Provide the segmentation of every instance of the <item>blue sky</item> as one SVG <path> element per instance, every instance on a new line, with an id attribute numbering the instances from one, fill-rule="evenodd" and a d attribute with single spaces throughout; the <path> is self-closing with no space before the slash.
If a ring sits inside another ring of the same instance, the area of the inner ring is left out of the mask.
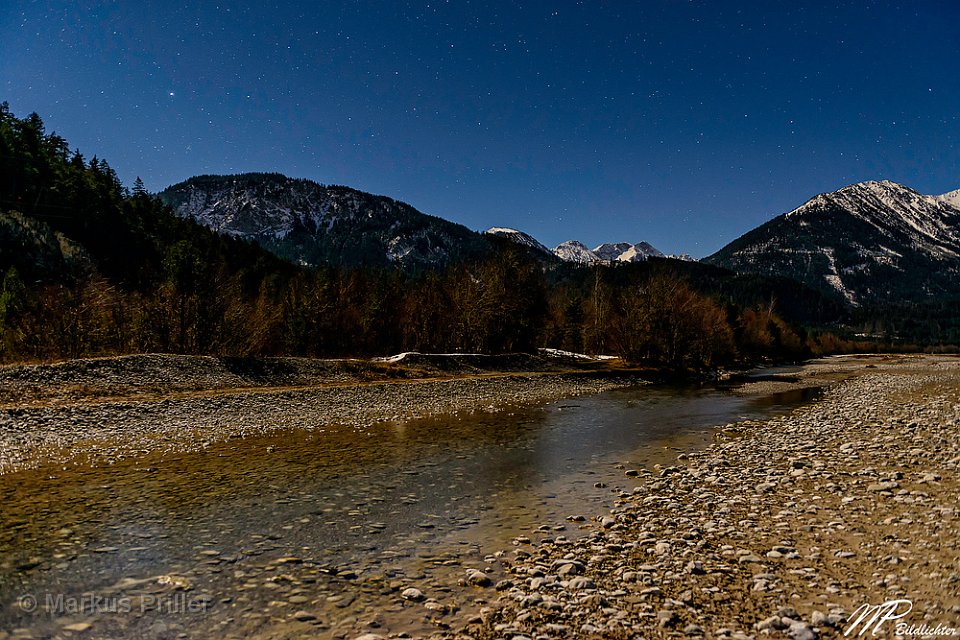
<path id="1" fill-rule="evenodd" d="M 592 246 L 608 241 L 649 241 L 663 251 L 705 256 L 755 226 L 819 193 L 866 179 L 890 179 L 931 194 L 960 188 L 960 2 L 899 2 L 522 2 L 185 2 L 172 1 L 114 2 L 9 0 L 0 17 L 0 95 L 20 117 L 34 111 L 87 156 L 105 157 L 128 185 L 138 174 L 153 191 L 198 174 L 273 171 L 385 194 L 475 229 L 507 225 L 525 230 L 550 246 L 574 237 Z"/>

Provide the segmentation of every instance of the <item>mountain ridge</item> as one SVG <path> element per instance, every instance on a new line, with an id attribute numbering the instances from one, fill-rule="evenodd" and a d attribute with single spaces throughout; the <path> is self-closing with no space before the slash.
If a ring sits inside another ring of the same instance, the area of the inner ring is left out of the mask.
<path id="1" fill-rule="evenodd" d="M 664 258 L 664 254 L 648 243 L 644 241 L 634 244 L 626 242 L 612 243 L 604 243 L 592 250 L 578 240 L 568 240 L 557 246 L 553 251 L 556 256 L 565 261 L 581 265 L 588 265 L 597 263 L 632 262 L 642 262 L 651 257 Z"/>
<path id="2" fill-rule="evenodd" d="M 780 215 L 741 236 L 704 260 L 709 263 L 743 273 L 786 276 L 842 298 L 850 305 L 873 304 L 900 299 L 924 300 L 939 295 L 960 296 L 956 277 L 960 272 L 960 205 L 960 192 L 954 191 L 938 196 L 928 196 L 891 180 L 857 182 L 832 192 L 816 195 L 794 210 Z"/>
<path id="3" fill-rule="evenodd" d="M 278 173 L 246 173 L 242 174 L 197 176 L 166 188 L 157 195 L 161 200 L 172 207 L 178 216 L 193 220 L 219 233 L 254 241 L 279 256 L 299 264 L 313 266 L 323 264 L 422 267 L 441 266 L 465 257 L 475 257 L 489 253 L 490 247 L 482 236 L 464 226 L 419 211 L 407 203 L 340 185 L 324 185 L 310 180 L 288 177 Z"/>

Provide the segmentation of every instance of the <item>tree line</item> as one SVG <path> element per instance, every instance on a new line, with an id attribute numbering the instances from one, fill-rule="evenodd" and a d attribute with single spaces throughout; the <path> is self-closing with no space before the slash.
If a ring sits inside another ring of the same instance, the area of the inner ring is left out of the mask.
<path id="1" fill-rule="evenodd" d="M 616 354 L 631 362 L 675 369 L 699 369 L 767 359 L 795 359 L 842 349 L 846 344 L 828 335 L 812 335 L 791 326 L 770 307 L 744 309 L 698 293 L 681 278 L 658 275 L 639 279 L 632 287 L 613 289 L 599 273 L 596 289 L 585 291 L 568 284 L 549 286 L 539 263 L 505 251 L 482 263 L 452 266 L 443 272 L 412 276 L 399 271 L 329 268 L 264 277 L 252 288 L 243 274 L 209 269 L 189 244 L 176 243 L 164 260 L 163 277 L 149 290 L 130 290 L 96 273 L 72 282 L 27 286 L 15 268 L 7 269 L 0 293 L 0 352 L 5 361 L 54 359 L 145 352 L 254 356 L 287 355 L 319 357 L 347 357 L 381 355 L 405 351 L 491 353 L 533 351 L 542 346 L 577 352 Z"/>
<path id="2" fill-rule="evenodd" d="M 790 359 L 850 348 L 851 344 L 827 334 L 815 334 L 784 320 L 773 297 L 760 302 L 732 291 L 725 275 L 707 287 L 670 261 L 579 269 L 549 267 L 521 247 L 500 241 L 489 256 L 456 263 L 439 270 L 411 273 L 389 268 L 305 268 L 283 261 L 255 245 L 215 234 L 191 221 L 183 220 L 145 191 L 139 180 L 127 191 L 105 160 L 86 159 L 55 134 L 47 134 L 40 116 L 15 117 L 4 102 L 0 107 L 0 353 L 2 361 L 41 360 L 145 352 L 236 355 L 342 357 L 381 355 L 405 351 L 498 353 L 552 347 L 576 352 L 617 354 L 632 362 L 679 369 L 698 369 L 767 358 Z"/>

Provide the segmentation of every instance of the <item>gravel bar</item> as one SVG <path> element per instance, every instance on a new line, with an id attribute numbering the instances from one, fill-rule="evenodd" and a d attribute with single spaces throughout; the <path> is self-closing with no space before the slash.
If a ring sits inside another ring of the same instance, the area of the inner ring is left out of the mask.
<path id="1" fill-rule="evenodd" d="M 10 402 L 0 407 L 0 475 L 49 461 L 83 460 L 97 464 L 152 451 L 184 451 L 206 446 L 210 443 L 282 429 L 364 428 L 379 422 L 412 419 L 443 414 L 500 410 L 513 406 L 542 404 L 559 399 L 639 383 L 635 377 L 612 377 L 605 372 L 476 373 L 468 377 L 413 379 L 365 382 L 353 372 L 348 376 L 339 370 L 335 378 L 323 377 L 321 386 L 275 387 L 249 387 L 245 381 L 211 373 L 206 365 L 198 375 L 165 374 L 161 381 L 148 376 L 138 381 L 124 380 L 126 396 L 103 397 L 109 384 L 96 381 L 117 376 L 112 366 L 105 375 L 98 363 L 97 372 L 82 383 L 83 375 L 73 374 L 70 393 L 56 393 L 50 388 L 61 389 L 63 374 L 55 367 L 25 367 L 15 376 L 7 372 L 7 388 L 19 382 L 23 396 L 30 395 L 33 403 Z M 145 389 L 158 397 L 142 398 Z"/>
<path id="2" fill-rule="evenodd" d="M 626 472 L 639 481 L 632 492 L 623 492 L 612 511 L 587 524 L 588 535 L 575 541 L 559 536 L 517 538 L 514 549 L 498 554 L 497 563 L 464 569 L 466 582 L 475 570 L 492 576 L 490 605 L 469 620 L 457 636 L 479 638 L 792 638 L 796 640 L 842 637 L 858 607 L 899 600 L 895 614 L 910 614 L 869 627 L 876 637 L 941 637 L 960 634 L 960 360 L 952 357 L 918 357 L 878 360 L 861 376 L 834 384 L 820 401 L 768 421 L 731 424 L 717 431 L 716 442 L 705 450 L 681 454 L 675 466 Z"/>

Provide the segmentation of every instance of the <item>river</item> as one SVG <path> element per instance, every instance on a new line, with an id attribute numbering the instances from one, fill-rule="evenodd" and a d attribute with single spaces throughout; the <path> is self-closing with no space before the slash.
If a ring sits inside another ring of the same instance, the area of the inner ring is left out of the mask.
<path id="1" fill-rule="evenodd" d="M 506 578 L 502 563 L 530 540 L 576 538 L 588 519 L 607 512 L 621 492 L 629 492 L 647 469 L 676 463 L 678 451 L 705 447 L 717 426 L 785 411 L 814 397 L 813 390 L 763 397 L 740 397 L 718 389 L 661 387 L 647 385 L 557 402 L 547 406 L 374 425 L 365 430 L 287 431 L 215 444 L 195 453 L 148 454 L 107 466 L 52 466 L 0 476 L 0 638 L 9 637 L 277 637 L 353 637 L 362 633 L 420 633 L 443 628 L 453 615 L 470 615 L 497 596 L 495 589 L 456 585 L 469 567 L 484 571 L 495 581 Z M 421 591 L 426 602 L 401 596 L 409 586 Z"/>

